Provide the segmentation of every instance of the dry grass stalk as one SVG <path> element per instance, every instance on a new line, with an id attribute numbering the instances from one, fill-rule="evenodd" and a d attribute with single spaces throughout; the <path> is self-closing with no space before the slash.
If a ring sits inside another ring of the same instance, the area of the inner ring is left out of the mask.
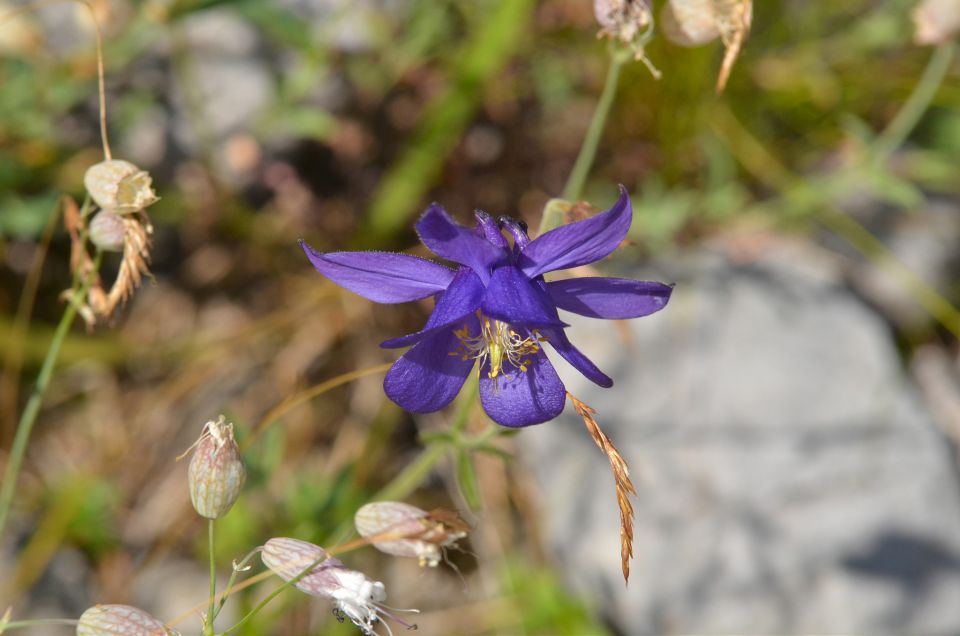
<path id="1" fill-rule="evenodd" d="M 715 2 L 717 23 L 721 38 L 725 47 L 725 52 L 718 78 L 716 88 L 717 93 L 721 93 L 724 89 L 735 62 L 750 30 L 752 19 L 752 0 L 720 0 Z"/>
<path id="2" fill-rule="evenodd" d="M 123 258 L 119 268 L 117 277 L 106 299 L 105 304 L 98 313 L 103 316 L 109 315 L 120 305 L 126 302 L 136 289 L 141 285 L 143 276 L 149 274 L 148 266 L 150 255 L 150 236 L 152 232 L 152 226 L 142 212 L 139 217 L 132 215 L 123 216 L 124 228 L 124 239 Z"/>
<path id="3" fill-rule="evenodd" d="M 601 429 L 594 417 L 595 410 L 567 392 L 567 395 L 577 412 L 582 418 L 589 433 L 597 445 L 609 460 L 615 481 L 617 498 L 620 514 L 621 563 L 625 583 L 629 582 L 630 562 L 633 556 L 634 511 L 630 496 L 636 496 L 637 492 L 629 476 L 629 470 L 626 462 L 611 440 Z"/>

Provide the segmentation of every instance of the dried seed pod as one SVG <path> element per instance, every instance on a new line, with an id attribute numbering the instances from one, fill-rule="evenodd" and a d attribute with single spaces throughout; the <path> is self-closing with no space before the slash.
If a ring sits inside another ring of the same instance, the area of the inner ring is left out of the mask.
<path id="1" fill-rule="evenodd" d="M 691 47 L 705 44 L 718 37 L 720 33 L 714 8 L 714 0 L 671 0 L 662 9 L 660 21 L 660 27 L 667 39 L 678 45 Z"/>
<path id="2" fill-rule="evenodd" d="M 84 179 L 85 188 L 99 207 L 122 212 L 131 212 L 141 210 L 156 202 L 157 198 L 152 186 L 152 179 L 149 174 L 131 163 L 123 160 L 107 160 L 91 166 L 86 172 Z"/>
<path id="3" fill-rule="evenodd" d="M 227 513 L 238 498 L 246 477 L 246 471 L 233 432 L 233 425 L 225 422 L 225 418 L 221 415 L 217 422 L 210 421 L 206 423 L 200 438 L 195 445 L 195 451 L 190 463 L 188 473 L 190 494 L 193 505 L 201 516 L 211 519 L 220 518 Z"/>
<path id="4" fill-rule="evenodd" d="M 109 604 L 107 605 L 97 605 L 86 610 L 79 619 L 76 632 L 77 636 L 171 636 L 179 633 L 167 627 L 163 623 L 143 610 L 127 605 Z"/>
<path id="5" fill-rule="evenodd" d="M 631 45 L 645 31 L 652 25 L 652 15 L 647 0 L 594 0 L 594 11 L 596 19 L 601 27 L 602 34 Z"/>
<path id="6" fill-rule="evenodd" d="M 290 581 L 316 563 L 315 567 L 294 584 L 298 589 L 310 595 L 333 600 L 335 604 L 335 612 L 338 617 L 346 616 L 367 635 L 375 634 L 374 626 L 384 615 L 409 628 L 415 627 L 400 620 L 380 603 L 386 600 L 385 588 L 381 582 L 373 581 L 360 572 L 346 568 L 342 562 L 329 556 L 321 547 L 308 542 L 290 538 L 272 538 L 261 548 L 261 557 L 265 565 L 284 580 Z"/>
<path id="7" fill-rule="evenodd" d="M 960 31 L 960 0 L 923 0 L 915 6 L 912 15 L 915 25 L 914 42 L 919 45 L 932 45 L 944 43 L 957 36 Z"/>
<path id="8" fill-rule="evenodd" d="M 120 215 L 113 210 L 105 209 L 95 215 L 89 226 L 89 234 L 91 242 L 101 250 L 115 252 L 124 251 L 126 227 Z"/>
<path id="9" fill-rule="evenodd" d="M 439 511 L 429 513 L 414 506 L 400 502 L 385 501 L 368 503 L 357 510 L 354 520 L 358 533 L 380 551 L 396 556 L 417 558 L 421 567 L 436 567 L 442 556 L 442 549 L 454 544 L 466 535 L 467 525 L 454 513 Z"/>

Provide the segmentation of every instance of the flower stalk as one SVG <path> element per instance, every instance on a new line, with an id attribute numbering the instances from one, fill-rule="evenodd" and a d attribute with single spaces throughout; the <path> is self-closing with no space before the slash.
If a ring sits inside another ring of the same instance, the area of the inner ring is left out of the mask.
<path id="1" fill-rule="evenodd" d="M 102 259 L 102 252 L 97 249 L 94 259 L 94 266 L 87 272 L 79 268 L 75 271 L 73 284 L 67 304 L 46 354 L 35 386 L 19 420 L 0 489 L 0 538 L 2 538 L 30 437 L 46 392 L 49 386 L 62 345 L 79 310 L 77 299 L 84 297 L 94 282 Z"/>

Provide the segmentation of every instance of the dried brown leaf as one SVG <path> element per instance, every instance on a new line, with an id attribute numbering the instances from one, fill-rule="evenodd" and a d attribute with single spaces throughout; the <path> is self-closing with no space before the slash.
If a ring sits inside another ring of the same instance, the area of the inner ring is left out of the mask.
<path id="1" fill-rule="evenodd" d="M 629 581 L 630 562 L 633 557 L 634 511 L 630 496 L 636 496 L 637 492 L 629 476 L 629 470 L 626 462 L 611 440 L 601 429 L 594 416 L 596 412 L 593 408 L 582 402 L 568 392 L 567 395 L 577 412 L 581 416 L 590 435 L 599 448 L 606 455 L 611 466 L 615 482 L 617 498 L 620 514 L 621 565 L 625 583 Z"/>

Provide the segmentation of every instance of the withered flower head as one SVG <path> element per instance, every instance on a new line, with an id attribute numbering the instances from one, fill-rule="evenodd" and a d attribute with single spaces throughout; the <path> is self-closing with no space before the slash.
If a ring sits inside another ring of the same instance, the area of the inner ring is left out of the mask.
<path id="1" fill-rule="evenodd" d="M 211 519 L 216 519 L 225 515 L 236 501 L 246 478 L 246 471 L 233 432 L 233 426 L 221 415 L 216 422 L 210 421 L 205 424 L 201 436 L 195 445 L 195 451 L 189 466 L 189 487 L 192 503 L 201 516 Z"/>
<path id="2" fill-rule="evenodd" d="M 341 561 L 328 555 L 321 547 L 305 541 L 289 538 L 272 538 L 261 548 L 261 557 L 265 565 L 284 580 L 289 581 L 309 570 L 308 574 L 301 577 L 294 585 L 300 590 L 310 595 L 333 600 L 335 604 L 334 612 L 341 621 L 346 616 L 366 635 L 376 634 L 374 626 L 383 617 L 387 617 L 410 629 L 416 627 L 397 618 L 383 603 L 386 599 L 386 592 L 383 583 L 371 580 L 361 572 L 347 568 Z"/>
<path id="3" fill-rule="evenodd" d="M 652 14 L 647 0 L 594 0 L 594 11 L 596 19 L 601 27 L 601 34 L 629 45 L 634 43 L 652 26 Z"/>
<path id="4" fill-rule="evenodd" d="M 355 514 L 355 525 L 359 534 L 380 551 L 396 556 L 417 558 L 421 567 L 436 567 L 441 559 L 443 549 L 454 544 L 467 535 L 467 526 L 454 512 L 436 511 L 429 513 L 414 506 L 399 502 L 383 501 L 369 503 L 361 507 Z"/>
<path id="5" fill-rule="evenodd" d="M 166 627 L 164 623 L 142 610 L 128 605 L 109 604 L 107 605 L 97 605 L 86 610 L 81 616 L 77 625 L 77 636 L 170 636 L 179 635 L 176 631 Z"/>
<path id="6" fill-rule="evenodd" d="M 99 207 L 120 212 L 132 212 L 144 209 L 158 200 L 152 186 L 152 179 L 149 174 L 130 162 L 110 159 L 96 164 L 88 169 L 84 177 L 84 184 L 90 195 Z"/>

